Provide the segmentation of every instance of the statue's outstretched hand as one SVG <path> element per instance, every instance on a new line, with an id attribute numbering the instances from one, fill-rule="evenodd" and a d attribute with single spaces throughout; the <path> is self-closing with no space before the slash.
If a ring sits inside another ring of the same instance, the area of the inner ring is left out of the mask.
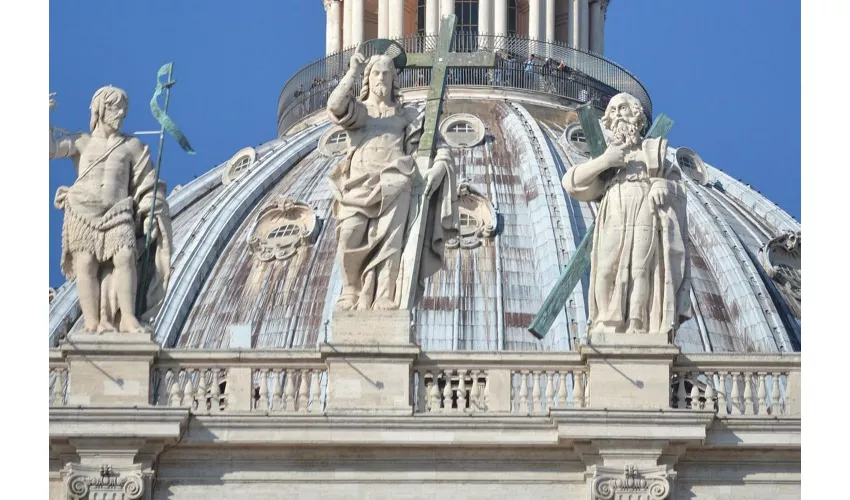
<path id="1" fill-rule="evenodd" d="M 49 94 L 49 108 L 50 110 L 54 110 L 56 106 L 56 101 L 53 97 L 57 94 L 54 92 Z"/>
<path id="2" fill-rule="evenodd" d="M 361 52 L 362 46 L 361 42 L 355 49 L 350 59 L 350 64 L 349 71 L 358 74 L 361 72 L 366 62 L 366 58 Z"/>

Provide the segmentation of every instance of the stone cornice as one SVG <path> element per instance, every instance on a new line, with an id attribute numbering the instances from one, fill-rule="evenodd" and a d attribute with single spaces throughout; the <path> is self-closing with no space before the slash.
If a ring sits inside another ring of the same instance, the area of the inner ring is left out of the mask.
<path id="1" fill-rule="evenodd" d="M 553 423 L 558 426 L 558 434 L 562 441 L 574 441 L 598 439 L 619 440 L 639 440 L 648 439 L 674 441 L 700 442 L 704 441 L 707 429 L 715 418 L 714 411 L 683 411 L 671 410 L 667 411 L 600 410 L 588 409 L 584 410 L 555 410 L 551 411 Z"/>
<path id="2" fill-rule="evenodd" d="M 49 430 L 51 439 L 65 439 L 81 437 L 90 438 L 129 438 L 175 440 L 180 436 L 188 422 L 190 412 L 188 408 L 143 407 L 139 408 L 77 407 L 73 408 L 50 408 L 49 417 Z"/>

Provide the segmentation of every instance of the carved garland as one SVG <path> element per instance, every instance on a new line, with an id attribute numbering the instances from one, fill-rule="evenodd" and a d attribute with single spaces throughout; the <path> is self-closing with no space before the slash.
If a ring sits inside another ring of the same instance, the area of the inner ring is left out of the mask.
<path id="1" fill-rule="evenodd" d="M 462 180 L 458 186 L 458 205 L 461 218 L 461 226 L 457 237 L 448 239 L 446 243 L 446 248 L 459 248 L 471 249 L 482 245 L 484 239 L 496 235 L 498 216 L 491 202 L 483 195 L 472 188 L 466 180 Z"/>
<path id="2" fill-rule="evenodd" d="M 288 196 L 282 195 L 275 198 L 272 204 L 260 212 L 254 225 L 248 236 L 249 251 L 257 257 L 260 261 L 267 262 L 275 259 L 284 260 L 293 256 L 300 247 L 315 243 L 322 225 L 320 220 L 309 205 L 295 200 Z M 292 226 L 296 226 L 294 231 L 289 230 Z"/>
<path id="3" fill-rule="evenodd" d="M 592 483 L 592 494 L 594 500 L 623 500 L 628 499 L 651 500 L 663 500 L 667 498 L 670 492 L 670 486 L 666 472 L 661 470 L 649 471 L 645 474 L 641 474 L 635 466 L 625 466 L 621 476 L 613 477 L 614 469 L 597 469 L 597 476 Z"/>

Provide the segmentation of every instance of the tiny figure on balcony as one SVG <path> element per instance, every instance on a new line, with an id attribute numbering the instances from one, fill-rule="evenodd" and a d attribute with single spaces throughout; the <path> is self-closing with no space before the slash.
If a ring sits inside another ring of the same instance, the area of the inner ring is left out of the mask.
<path id="1" fill-rule="evenodd" d="M 72 158 L 78 176 L 72 187 L 61 186 L 55 194 L 54 205 L 65 212 L 63 225 L 61 268 L 68 280 L 75 278 L 85 331 L 92 332 L 114 331 L 140 333 L 147 331 L 138 318 L 149 318 L 164 296 L 170 273 L 171 223 L 164 182 L 155 182 L 155 173 L 148 146 L 135 137 L 122 134 L 120 128 L 128 110 L 128 98 L 123 90 L 108 85 L 95 92 L 91 102 L 91 133 L 61 133 L 57 139 L 54 127 L 50 127 L 50 158 Z M 149 287 L 146 294 L 147 311 L 136 311 L 137 284 L 139 279 L 137 264 L 144 251 L 144 233 L 152 216 L 153 220 L 151 238 L 155 272 L 148 279 Z M 51 93 L 50 108 L 56 107 Z M 155 197 L 155 214 L 150 212 Z"/>
<path id="2" fill-rule="evenodd" d="M 366 59 L 359 46 L 351 57 L 349 70 L 329 97 L 327 111 L 331 121 L 348 131 L 348 152 L 346 158 L 335 166 L 328 176 L 334 198 L 333 213 L 338 222 L 337 229 L 343 288 L 336 305 L 337 310 L 381 310 L 398 309 L 397 283 L 411 212 L 416 212 L 412 191 L 414 179 L 419 173 L 413 153 L 417 147 L 424 123 L 424 109 L 401 104 L 397 70 L 393 57 L 381 54 Z M 425 196 L 430 199 L 425 213 L 416 214 L 426 223 L 426 234 L 420 256 L 419 277 L 430 276 L 442 266 L 444 243 L 458 226 L 457 198 L 453 160 L 448 149 L 439 148 L 430 168 L 424 172 Z M 362 72 L 363 76 L 362 90 L 356 98 L 352 93 Z"/>
<path id="3" fill-rule="evenodd" d="M 603 126 L 614 135 L 605 152 L 600 156 L 570 169 L 563 178 L 563 186 L 571 197 L 580 201 L 601 200 L 593 239 L 589 299 L 590 332 L 619 333 L 665 333 L 670 335 L 684 319 L 690 317 L 690 276 L 687 240 L 686 196 L 681 181 L 681 171 L 666 158 L 667 140 L 656 138 L 641 139 L 646 120 L 641 103 L 630 94 L 622 93 L 612 97 L 602 120 Z"/>

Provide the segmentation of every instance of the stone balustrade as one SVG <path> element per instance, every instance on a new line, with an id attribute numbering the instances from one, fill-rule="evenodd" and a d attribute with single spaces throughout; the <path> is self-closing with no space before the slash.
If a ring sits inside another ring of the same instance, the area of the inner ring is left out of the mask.
<path id="1" fill-rule="evenodd" d="M 800 354 L 727 354 L 698 354 L 680 355 L 673 367 L 671 381 L 671 408 L 696 410 L 703 409 L 716 410 L 718 417 L 737 416 L 787 416 L 799 413 L 800 374 Z"/>
<path id="2" fill-rule="evenodd" d="M 324 414 L 328 406 L 329 386 L 334 381 L 323 352 L 318 351 L 190 350 L 163 349 L 158 353 L 150 371 L 150 402 L 153 406 L 189 408 L 193 413 L 250 412 L 273 414 Z M 544 415 L 551 410 L 595 408 L 591 403 L 587 360 L 579 353 L 448 352 L 420 354 L 412 365 L 410 375 L 412 409 L 415 414 L 491 414 Z M 723 353 L 719 354 L 678 354 L 670 369 L 669 408 L 690 410 L 714 410 L 720 418 L 743 416 L 773 417 L 799 415 L 800 373 L 800 354 Z M 51 407 L 68 406 L 73 371 L 59 349 L 51 349 L 49 355 L 49 403 Z"/>
<path id="3" fill-rule="evenodd" d="M 415 413 L 491 413 L 540 414 L 547 413 L 550 409 L 577 408 L 586 407 L 586 367 L 578 353 L 495 353 L 453 352 L 423 354 L 413 367 L 412 390 Z"/>
<path id="4" fill-rule="evenodd" d="M 151 372 L 152 404 L 156 406 L 189 407 L 193 412 L 214 413 L 229 411 L 251 411 L 273 413 L 320 413 L 326 408 L 327 368 L 318 352 L 287 351 L 193 351 L 168 349 L 162 351 Z"/>

